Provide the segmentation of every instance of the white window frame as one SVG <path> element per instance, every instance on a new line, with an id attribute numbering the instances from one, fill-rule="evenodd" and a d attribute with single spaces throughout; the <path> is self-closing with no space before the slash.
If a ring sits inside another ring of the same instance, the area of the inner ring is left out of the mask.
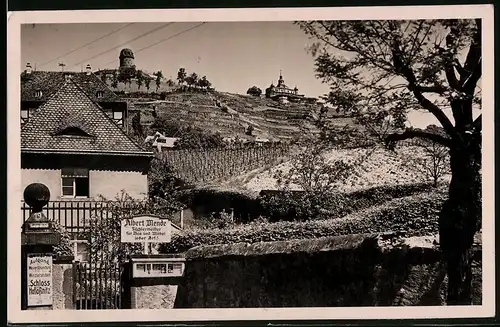
<path id="1" fill-rule="evenodd" d="M 36 90 L 34 94 L 35 97 L 38 98 L 42 97 L 43 93 L 41 90 Z"/>
<path id="2" fill-rule="evenodd" d="M 104 97 L 104 92 L 102 91 L 97 91 L 96 93 L 96 97 L 99 98 L 99 99 Z"/>
<path id="3" fill-rule="evenodd" d="M 30 115 L 30 110 L 28 109 L 21 109 L 21 123 L 24 123 L 29 119 Z M 27 113 L 26 114 L 26 117 L 23 117 L 23 112 Z"/>
<path id="4" fill-rule="evenodd" d="M 87 178 L 89 186 L 88 189 L 88 195 L 82 196 L 77 196 L 76 193 L 76 177 L 74 176 L 65 175 L 63 174 L 63 170 L 61 170 L 61 197 L 64 198 L 86 199 L 90 197 L 90 173 L 88 169 L 84 168 L 79 168 L 81 169 L 85 169 L 87 173 Z M 72 186 L 73 194 L 71 195 L 65 195 L 64 192 L 64 188 L 70 186 L 64 186 L 63 181 L 64 178 L 72 178 L 73 180 Z M 75 169 L 73 168 L 67 168 L 70 169 Z"/>
<path id="5" fill-rule="evenodd" d="M 124 115 L 123 111 L 117 111 L 113 110 L 112 115 L 113 120 L 120 126 L 123 127 L 124 125 Z M 117 118 L 116 119 L 115 114 L 119 114 L 117 113 L 121 114 L 121 118 Z"/>

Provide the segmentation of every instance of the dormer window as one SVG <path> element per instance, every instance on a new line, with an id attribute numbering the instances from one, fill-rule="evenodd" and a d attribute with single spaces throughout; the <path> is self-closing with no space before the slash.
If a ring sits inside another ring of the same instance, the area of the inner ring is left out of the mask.
<path id="1" fill-rule="evenodd" d="M 34 92 L 34 96 L 37 98 L 41 98 L 43 94 L 44 93 L 40 90 L 38 90 Z"/>
<path id="2" fill-rule="evenodd" d="M 21 109 L 21 124 L 24 124 L 29 118 L 29 114 L 30 114 L 28 109 Z"/>
<path id="3" fill-rule="evenodd" d="M 67 137 L 91 137 L 93 136 L 89 134 L 77 126 L 68 126 L 63 128 L 62 128 L 55 133 L 54 136 Z"/>
<path id="4" fill-rule="evenodd" d="M 113 119 L 119 126 L 123 127 L 123 112 L 121 111 L 113 111 Z"/>
<path id="5" fill-rule="evenodd" d="M 96 93 L 96 97 L 99 99 L 103 98 L 104 96 L 104 92 L 102 91 L 97 91 Z"/>

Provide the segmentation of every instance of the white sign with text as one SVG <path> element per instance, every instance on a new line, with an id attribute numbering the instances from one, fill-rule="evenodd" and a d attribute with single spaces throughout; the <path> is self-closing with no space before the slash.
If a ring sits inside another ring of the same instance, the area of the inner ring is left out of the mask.
<path id="1" fill-rule="evenodd" d="M 28 306 L 39 306 L 52 305 L 53 301 L 52 294 L 53 294 L 52 283 L 52 256 L 29 256 L 27 259 L 27 292 L 28 290 L 27 303 Z"/>
<path id="2" fill-rule="evenodd" d="M 121 220 L 121 243 L 167 243 L 171 241 L 171 233 L 172 235 L 171 223 L 169 219 L 150 216 L 140 216 L 127 219 Z"/>

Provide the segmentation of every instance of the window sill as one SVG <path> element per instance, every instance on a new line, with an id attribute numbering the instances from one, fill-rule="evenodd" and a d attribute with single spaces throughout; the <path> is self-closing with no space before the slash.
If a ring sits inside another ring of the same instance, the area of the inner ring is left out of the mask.
<path id="1" fill-rule="evenodd" d="M 91 198 L 86 196 L 77 196 L 79 197 L 71 196 L 61 196 L 61 200 L 91 200 Z"/>

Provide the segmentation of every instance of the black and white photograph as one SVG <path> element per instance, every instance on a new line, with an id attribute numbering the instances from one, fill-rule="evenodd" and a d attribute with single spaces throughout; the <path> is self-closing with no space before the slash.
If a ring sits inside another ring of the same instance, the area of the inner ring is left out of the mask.
<path id="1" fill-rule="evenodd" d="M 206 10 L 132 10 L 120 11 L 12 13 L 9 20 L 8 66 L 8 228 L 9 322 L 159 321 L 206 320 L 490 317 L 494 314 L 494 291 L 493 6 L 461 6 Z"/>

